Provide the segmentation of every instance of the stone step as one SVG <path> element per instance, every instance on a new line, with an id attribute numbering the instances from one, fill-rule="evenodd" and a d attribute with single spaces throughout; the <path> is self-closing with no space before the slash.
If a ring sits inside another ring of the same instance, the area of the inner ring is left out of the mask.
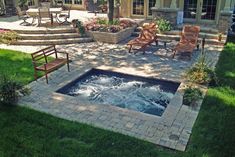
<path id="1" fill-rule="evenodd" d="M 63 39 L 76 38 L 80 38 L 81 36 L 77 33 L 65 33 L 61 34 L 19 34 L 21 40 L 42 40 L 47 39 L 45 40 L 59 39 Z"/>
<path id="2" fill-rule="evenodd" d="M 41 28 L 37 29 L 29 29 L 25 30 L 21 29 L 22 30 L 12 29 L 12 30 L 20 34 L 55 34 L 70 33 L 76 33 L 76 30 L 75 29 L 71 27 L 66 27 L 68 28 L 56 28 L 40 29 Z"/>
<path id="3" fill-rule="evenodd" d="M 47 40 L 49 39 L 41 40 L 19 40 L 11 44 L 14 45 L 53 45 L 53 44 L 57 45 L 70 44 L 79 43 L 92 42 L 93 40 L 92 38 L 88 37 L 85 37 L 81 38 L 71 38 L 65 39 L 61 40 L 63 39 L 59 39 Z"/>

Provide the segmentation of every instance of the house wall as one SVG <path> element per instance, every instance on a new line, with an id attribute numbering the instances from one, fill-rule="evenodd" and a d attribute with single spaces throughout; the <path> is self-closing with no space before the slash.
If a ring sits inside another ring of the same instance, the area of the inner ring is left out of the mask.
<path id="1" fill-rule="evenodd" d="M 130 8 L 131 0 L 121 0 L 120 3 L 121 3 L 120 8 L 120 16 L 123 17 L 130 17 L 131 11 L 131 6 Z"/>

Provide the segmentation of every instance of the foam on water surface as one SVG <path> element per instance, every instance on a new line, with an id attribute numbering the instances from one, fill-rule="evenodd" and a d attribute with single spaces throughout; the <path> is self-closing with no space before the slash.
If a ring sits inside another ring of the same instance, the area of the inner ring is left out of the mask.
<path id="1" fill-rule="evenodd" d="M 66 91 L 66 94 L 77 97 L 87 100 L 92 103 L 97 104 L 101 104 L 114 105 L 122 108 L 126 108 L 132 110 L 160 116 L 162 115 L 172 97 L 175 95 L 171 92 L 163 91 L 160 87 L 160 85 L 151 84 L 147 82 L 141 81 L 131 80 L 126 78 L 101 74 L 102 75 L 93 75 L 89 76 L 82 80 L 77 82 Z"/>

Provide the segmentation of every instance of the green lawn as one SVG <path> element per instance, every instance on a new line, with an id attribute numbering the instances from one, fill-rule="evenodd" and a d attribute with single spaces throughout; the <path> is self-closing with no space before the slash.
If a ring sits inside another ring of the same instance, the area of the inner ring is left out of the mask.
<path id="1" fill-rule="evenodd" d="M 235 45 L 229 44 L 221 55 L 221 57 L 216 69 L 221 85 L 220 87 L 216 87 L 210 88 L 202 106 L 199 116 L 193 129 L 193 133 L 191 137 L 189 145 L 185 153 L 170 150 L 153 145 L 153 144 L 120 134 L 107 131 L 90 126 L 64 120 L 45 114 L 25 108 L 19 107 L 0 107 L 0 157 L 19 157 L 45 156 L 52 157 L 74 157 L 72 156 L 81 157 L 145 157 L 231 157 L 235 156 L 235 151 L 234 147 L 235 143 L 235 73 Z M 33 73 L 30 56 L 20 53 L 4 50 L 0 50 L 0 74 L 5 73 L 9 75 L 16 75 L 19 80 L 25 83 L 29 82 L 33 80 Z"/>

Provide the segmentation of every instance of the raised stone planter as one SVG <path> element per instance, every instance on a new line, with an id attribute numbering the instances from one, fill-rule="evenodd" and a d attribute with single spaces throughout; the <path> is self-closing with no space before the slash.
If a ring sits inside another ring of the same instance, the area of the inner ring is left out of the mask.
<path id="1" fill-rule="evenodd" d="M 91 37 L 96 41 L 107 43 L 111 43 L 114 44 L 118 43 L 123 40 L 131 36 L 132 32 L 133 33 L 135 29 L 135 27 L 131 27 L 124 29 L 116 33 L 103 32 L 95 31 L 89 31 L 88 30 L 87 35 Z"/>

